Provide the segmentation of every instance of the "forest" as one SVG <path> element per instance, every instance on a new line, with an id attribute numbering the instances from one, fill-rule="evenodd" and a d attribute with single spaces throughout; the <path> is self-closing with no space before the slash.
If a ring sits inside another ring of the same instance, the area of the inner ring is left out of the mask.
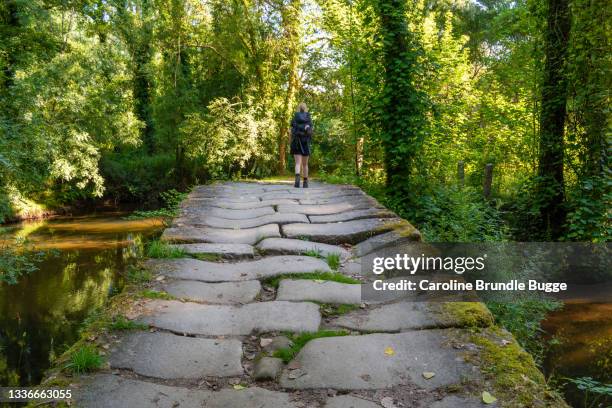
<path id="1" fill-rule="evenodd" d="M 354 184 L 418 228 L 426 242 L 579 242 L 609 244 L 612 228 L 612 104 L 612 6 L 609 0 L 1 0 L 0 5 L 0 312 L 0 383 L 36 385 L 51 363 L 76 342 L 82 325 L 116 292 L 129 263 L 157 244 L 163 221 L 145 216 L 175 216 L 180 202 L 193 186 L 221 180 L 273 180 L 293 178 L 293 159 L 289 153 L 291 119 L 301 101 L 308 105 L 314 124 L 311 177 L 322 181 Z M 550 387 L 562 389 L 572 406 L 596 407 L 612 400 L 610 381 L 612 354 L 610 303 L 563 305 L 531 298 L 486 303 L 497 323 L 510 331 L 545 374 Z M 88 215 L 9 225 L 13 221 L 56 214 L 78 215 L 100 207 L 139 212 L 131 218 L 119 211 L 110 216 L 91 211 Z"/>
<path id="2" fill-rule="evenodd" d="M 289 121 L 299 102 L 307 102 L 315 123 L 313 169 L 318 179 L 356 183 L 419 227 L 429 241 L 608 241 L 610 236 L 610 128 L 612 7 L 604 0 L 96 0 L 4 0 L 0 7 L 0 221 L 90 202 L 136 203 L 151 207 L 160 205 L 160 193 L 221 179 L 262 178 L 291 173 Z M 486 165 L 492 170 L 492 190 L 482 196 Z"/>

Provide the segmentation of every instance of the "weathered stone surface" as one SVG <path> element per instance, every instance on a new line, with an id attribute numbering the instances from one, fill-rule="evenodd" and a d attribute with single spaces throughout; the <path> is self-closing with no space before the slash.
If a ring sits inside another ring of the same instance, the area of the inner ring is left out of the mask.
<path id="1" fill-rule="evenodd" d="M 264 351 L 268 352 L 272 352 L 282 348 L 288 348 L 292 346 L 293 342 L 288 338 L 284 336 L 276 336 L 272 338 L 271 338 L 269 343 L 262 347 Z"/>
<path id="2" fill-rule="evenodd" d="M 327 204 L 348 203 L 363 202 L 372 203 L 371 207 L 380 207 L 380 204 L 373 198 L 368 196 L 363 193 L 352 193 L 349 195 L 341 195 L 335 196 L 328 198 L 303 198 L 299 199 L 299 204 L 304 205 L 323 205 Z"/>
<path id="3" fill-rule="evenodd" d="M 320 216 L 313 215 L 309 217 L 311 223 L 324 223 L 339 222 L 362 219 L 373 218 L 389 218 L 398 217 L 393 212 L 383 209 L 372 208 L 368 209 L 350 211 L 336 214 L 326 215 L 318 215 Z"/>
<path id="4" fill-rule="evenodd" d="M 202 261 L 194 259 L 167 259 L 149 260 L 146 264 L 153 272 L 180 279 L 210 282 L 237 281 L 257 279 L 290 273 L 331 272 L 330 267 L 324 260 L 307 256 L 272 256 L 253 261 L 247 261 L 236 263 L 221 263 Z"/>
<path id="5" fill-rule="evenodd" d="M 453 333 L 445 330 L 424 330 L 395 334 L 376 334 L 322 338 L 310 341 L 298 354 L 295 360 L 300 364 L 305 375 L 295 379 L 290 378 L 288 369 L 283 372 L 280 382 L 282 387 L 291 389 L 332 388 L 341 390 L 389 388 L 396 385 L 412 383 L 428 390 L 460 383 L 463 374 L 470 369 L 463 361 L 458 352 L 444 344 Z M 421 374 L 425 371 L 437 373 L 432 379 L 425 380 Z"/>
<path id="6" fill-rule="evenodd" d="M 254 255 L 254 249 L 252 245 L 246 244 L 231 244 L 227 243 L 223 244 L 201 243 L 196 244 L 176 244 L 171 246 L 181 249 L 189 254 L 212 254 L 217 255 L 223 258 L 231 259 L 240 258 L 252 258 Z"/>
<path id="7" fill-rule="evenodd" d="M 259 227 L 247 229 L 235 230 L 208 228 L 182 227 L 178 228 L 167 228 L 162 235 L 162 240 L 175 243 L 236 243 L 253 245 L 262 239 L 272 237 L 280 237 L 279 226 L 275 224 L 270 224 Z"/>
<path id="8" fill-rule="evenodd" d="M 352 258 L 346 262 L 341 265 L 340 269 L 340 273 L 344 274 L 348 276 L 363 276 L 362 262 L 362 258 Z"/>
<path id="9" fill-rule="evenodd" d="M 260 196 L 262 200 L 281 199 L 303 199 L 322 200 L 341 196 L 346 198 L 353 197 L 364 197 L 363 193 L 356 191 L 343 191 L 317 190 L 311 188 L 285 192 L 283 191 L 265 193 Z"/>
<path id="10" fill-rule="evenodd" d="M 331 325 L 361 331 L 394 332 L 405 330 L 435 328 L 442 324 L 428 309 L 426 304 L 419 302 L 400 302 L 363 310 L 357 310 L 338 317 L 334 319 L 330 322 Z"/>
<path id="11" fill-rule="evenodd" d="M 359 201 L 349 203 L 345 202 L 319 205 L 301 205 L 297 204 L 289 205 L 278 205 L 277 210 L 278 212 L 291 213 L 300 213 L 308 215 L 329 215 L 348 211 L 371 208 L 373 206 L 369 202 L 361 200 Z"/>
<path id="12" fill-rule="evenodd" d="M 312 251 L 317 252 L 326 257 L 328 254 L 339 254 L 342 259 L 350 257 L 351 253 L 347 250 L 339 246 L 331 245 L 327 244 L 296 239 L 280 238 L 268 238 L 261 241 L 257 244 L 257 248 L 261 251 L 267 254 L 304 254 Z"/>
<path id="13" fill-rule="evenodd" d="M 275 212 L 272 206 L 265 206 L 257 208 L 242 210 L 225 209 L 217 207 L 207 207 L 195 206 L 181 211 L 181 215 L 177 220 L 183 219 L 187 222 L 193 219 L 198 220 L 196 219 L 202 216 L 212 216 L 227 219 L 234 219 L 234 220 L 255 218 L 267 215 L 274 214 Z"/>
<path id="14" fill-rule="evenodd" d="M 475 398 L 461 397 L 453 395 L 450 395 L 443 398 L 442 400 L 433 402 L 430 406 L 430 408 L 482 408 L 487 407 L 494 408 L 500 405 L 497 403 L 485 405 L 479 400 Z"/>
<path id="15" fill-rule="evenodd" d="M 358 397 L 347 395 L 341 395 L 335 397 L 329 398 L 326 402 L 324 407 L 327 408 L 380 408 L 382 405 Z"/>
<path id="16" fill-rule="evenodd" d="M 307 217 L 303 214 L 279 213 L 273 213 L 275 214 L 265 215 L 260 217 L 247 219 L 233 220 L 210 216 L 203 216 L 193 220 L 193 225 L 198 226 L 205 226 L 217 228 L 232 229 L 239 229 L 252 228 L 270 224 L 285 224 L 298 222 L 303 223 L 308 223 L 309 221 Z"/>
<path id="17" fill-rule="evenodd" d="M 252 303 L 241 306 L 213 305 L 206 305 L 173 301 L 154 300 L 147 303 L 146 308 L 147 314 L 140 319 L 149 325 L 174 332 L 199 335 L 246 335 L 256 331 L 262 332 L 273 331 L 312 332 L 317 331 L 321 320 L 318 304 L 306 302 L 301 303 L 279 301 Z"/>
<path id="18" fill-rule="evenodd" d="M 179 336 L 167 333 L 159 333 L 139 332 L 124 336 L 119 344 L 110 354 L 110 363 L 112 368 L 118 368 L 129 369 L 140 375 L 165 379 L 194 379 L 206 376 L 216 376 L 221 377 L 242 375 L 243 369 L 241 364 L 242 350 L 241 341 L 234 339 L 207 339 Z"/>
<path id="19" fill-rule="evenodd" d="M 247 303 L 253 301 L 257 296 L 261 290 L 261 286 L 260 282 L 256 280 L 233 282 L 211 283 L 181 280 L 173 282 L 163 285 L 163 290 L 177 298 L 210 303 L 224 304 L 241 303 Z"/>
<path id="20" fill-rule="evenodd" d="M 250 209 L 270 206 L 291 205 L 297 205 L 297 199 L 266 199 L 266 200 L 246 202 L 240 203 L 235 203 L 224 201 L 214 200 L 208 203 L 211 206 L 215 206 L 221 208 L 240 210 Z"/>
<path id="21" fill-rule="evenodd" d="M 352 247 L 353 253 L 356 257 L 362 257 L 375 251 L 392 246 L 400 246 L 411 242 L 420 241 L 420 232 L 407 222 L 403 226 L 387 233 L 374 236 Z"/>
<path id="22" fill-rule="evenodd" d="M 331 281 L 298 280 L 284 279 L 280 283 L 277 296 L 277 300 L 301 301 L 314 301 L 323 303 L 342 304 L 361 304 L 361 284 L 347 284 Z"/>
<path id="23" fill-rule="evenodd" d="M 310 240 L 332 244 L 339 244 L 343 243 L 356 244 L 372 236 L 394 229 L 397 223 L 397 219 L 365 219 L 339 223 L 321 224 L 289 224 L 282 226 L 283 235 L 289 238 L 293 238 L 304 237 Z"/>
<path id="24" fill-rule="evenodd" d="M 257 195 L 248 195 L 234 194 L 230 192 L 225 192 L 223 193 L 213 194 L 199 195 L 195 195 L 191 198 L 198 199 L 206 199 L 217 200 L 222 202 L 233 203 L 247 203 L 261 201 Z"/>
<path id="25" fill-rule="evenodd" d="M 167 386 L 148 382 L 129 379 L 107 374 L 99 374 L 84 378 L 84 385 L 78 389 L 73 389 L 77 406 L 83 408 L 116 408 L 120 407 L 141 408 L 217 408 L 240 407 L 276 408 L 297 408 L 287 393 L 271 391 L 256 387 L 251 387 L 241 390 L 225 389 L 218 391 L 195 390 L 184 388 Z"/>
<path id="26" fill-rule="evenodd" d="M 275 380 L 280 374 L 282 370 L 284 365 L 283 360 L 279 358 L 267 357 L 262 357 L 255 365 L 254 369 L 253 378 L 258 381 Z"/>

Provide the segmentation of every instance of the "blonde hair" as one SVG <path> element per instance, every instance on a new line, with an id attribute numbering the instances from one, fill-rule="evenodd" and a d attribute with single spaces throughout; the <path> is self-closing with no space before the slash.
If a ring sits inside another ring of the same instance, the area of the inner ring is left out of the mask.
<path id="1" fill-rule="evenodd" d="M 308 110 L 307 105 L 303 102 L 301 102 L 298 106 L 298 111 L 301 112 L 308 112 Z"/>

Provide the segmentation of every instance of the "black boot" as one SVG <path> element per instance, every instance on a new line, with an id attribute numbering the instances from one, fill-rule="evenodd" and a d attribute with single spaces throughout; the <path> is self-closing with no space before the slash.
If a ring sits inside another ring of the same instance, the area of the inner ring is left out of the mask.
<path id="1" fill-rule="evenodd" d="M 294 186 L 295 188 L 299 188 L 300 186 L 300 174 L 296 174 L 295 177 L 295 181 Z"/>
<path id="2" fill-rule="evenodd" d="M 304 178 L 303 181 L 303 188 L 308 188 L 308 178 Z"/>

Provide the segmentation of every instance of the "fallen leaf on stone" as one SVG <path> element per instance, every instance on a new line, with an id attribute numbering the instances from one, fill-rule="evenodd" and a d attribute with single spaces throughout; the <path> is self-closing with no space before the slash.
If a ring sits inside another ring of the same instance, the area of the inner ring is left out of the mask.
<path id="1" fill-rule="evenodd" d="M 492 404 L 496 402 L 498 400 L 488 392 L 487 391 L 483 391 L 482 394 L 482 401 L 486 404 Z"/>
<path id="2" fill-rule="evenodd" d="M 393 398 L 389 397 L 385 397 L 381 399 L 381 405 L 385 408 L 396 408 L 396 406 L 394 403 L 394 402 Z"/>
<path id="3" fill-rule="evenodd" d="M 165 276 L 163 275 L 161 275 L 157 277 L 156 280 L 157 281 L 161 281 L 165 279 Z"/>
<path id="4" fill-rule="evenodd" d="M 436 375 L 435 372 L 423 372 L 422 374 L 423 378 L 427 379 L 428 380 L 432 378 Z"/>
<path id="5" fill-rule="evenodd" d="M 246 387 L 240 384 L 237 384 L 233 386 L 233 389 L 236 390 L 241 390 L 246 388 Z"/>
<path id="6" fill-rule="evenodd" d="M 395 353 L 394 349 L 392 347 L 388 347 L 384 350 L 384 354 L 389 356 L 393 356 Z"/>
<path id="7" fill-rule="evenodd" d="M 271 338 L 261 338 L 260 341 L 260 346 L 265 348 L 273 342 L 273 339 Z"/>

